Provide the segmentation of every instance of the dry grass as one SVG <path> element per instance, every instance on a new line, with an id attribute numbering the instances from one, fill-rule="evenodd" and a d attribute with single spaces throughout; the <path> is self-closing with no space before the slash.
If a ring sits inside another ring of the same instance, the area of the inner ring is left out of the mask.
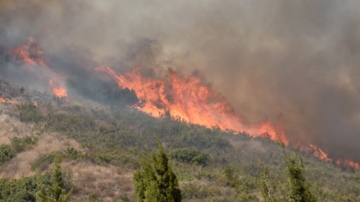
<path id="1" fill-rule="evenodd" d="M 57 151 L 65 149 L 70 146 L 79 149 L 79 144 L 75 140 L 67 139 L 60 135 L 56 134 L 45 134 L 40 137 L 36 145 L 31 146 L 24 151 L 20 153 L 14 158 L 1 167 L 0 172 L 0 178 L 19 178 L 23 176 L 30 176 L 34 174 L 31 170 L 31 165 L 39 158 L 43 155 L 47 154 L 53 151 Z"/>
<path id="2" fill-rule="evenodd" d="M 0 129 L 1 127 L 0 134 L 0 144 L 10 144 L 11 142 L 10 143 L 11 138 L 17 137 L 21 137 L 26 136 L 31 134 L 32 132 L 33 125 L 31 124 L 26 124 L 21 122 L 15 117 L 4 113 L 0 113 Z M 0 111 L 3 107 L 5 106 L 0 106 Z"/>
<path id="3" fill-rule="evenodd" d="M 134 194 L 133 181 L 133 170 L 129 170 L 125 168 L 121 168 L 117 167 L 111 165 L 105 166 L 96 165 L 90 162 L 80 162 L 71 160 L 73 161 L 66 161 L 62 163 L 62 168 L 65 170 L 71 170 L 73 175 L 72 177 L 75 190 L 72 196 L 72 201 L 79 201 L 83 199 L 86 201 L 91 198 L 102 201 L 107 202 L 114 201 L 119 198 L 120 195 L 127 195 L 132 199 Z"/>

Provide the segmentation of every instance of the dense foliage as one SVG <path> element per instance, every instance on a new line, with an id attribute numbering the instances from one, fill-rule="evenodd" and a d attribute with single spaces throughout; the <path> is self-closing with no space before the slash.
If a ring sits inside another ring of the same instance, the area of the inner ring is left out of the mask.
<path id="1" fill-rule="evenodd" d="M 65 192 L 72 193 L 68 190 L 72 187 L 69 180 L 67 176 L 65 181 L 66 174 L 58 171 L 56 167 L 54 171 L 47 172 L 43 175 L 36 175 L 29 177 L 23 177 L 19 179 L 14 179 L 10 180 L 6 179 L 0 179 L 0 202 L 31 202 L 39 202 L 52 201 L 50 200 L 41 200 L 36 198 L 37 192 L 43 188 L 48 187 L 56 187 L 60 184 L 56 184 L 57 181 L 61 182 L 61 178 L 63 183 L 63 184 L 59 185 L 65 189 Z M 54 176 L 56 176 L 57 180 L 54 179 Z M 45 191 L 47 195 L 48 192 Z"/>

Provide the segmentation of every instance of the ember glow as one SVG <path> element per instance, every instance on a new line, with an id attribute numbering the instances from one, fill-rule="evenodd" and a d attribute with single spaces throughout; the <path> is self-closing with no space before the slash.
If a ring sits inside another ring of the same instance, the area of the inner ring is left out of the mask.
<path id="1" fill-rule="evenodd" d="M 96 71 L 105 73 L 113 78 L 118 84 L 120 88 L 128 88 L 134 90 L 139 99 L 145 101 L 143 107 L 135 107 L 140 110 L 155 117 L 160 117 L 169 114 L 172 118 L 181 120 L 186 122 L 200 125 L 211 128 L 215 126 L 223 130 L 229 129 L 238 132 L 243 132 L 245 131 L 254 137 L 267 137 L 275 141 L 279 140 L 287 145 L 288 141 L 285 136 L 284 132 L 280 129 L 275 128 L 272 124 L 267 121 L 250 125 L 244 123 L 242 117 L 236 114 L 233 108 L 228 101 L 208 85 L 203 84 L 198 76 L 180 77 L 173 70 L 169 70 L 169 74 L 163 81 L 145 77 L 140 74 L 140 68 L 136 68 L 132 71 L 124 75 L 118 74 L 108 67 L 98 67 Z"/>
<path id="2" fill-rule="evenodd" d="M 20 61 L 24 63 L 30 69 L 27 69 L 37 77 L 45 82 L 48 80 L 47 84 L 48 83 L 51 88 L 53 93 L 58 97 L 67 100 L 67 91 L 62 87 L 62 80 L 57 76 L 56 76 L 54 72 L 50 70 L 48 61 L 44 58 L 43 53 L 37 43 L 34 39 L 30 37 L 27 42 L 27 44 L 14 48 L 10 48 L 9 52 L 13 57 L 15 61 Z M 35 67 L 40 67 L 49 70 L 44 74 L 40 69 Z"/>

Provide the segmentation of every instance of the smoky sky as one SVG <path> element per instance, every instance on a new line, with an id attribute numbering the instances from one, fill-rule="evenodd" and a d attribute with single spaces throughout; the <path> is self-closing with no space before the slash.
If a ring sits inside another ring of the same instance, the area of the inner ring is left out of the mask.
<path id="1" fill-rule="evenodd" d="M 59 71 L 63 68 L 64 72 L 75 71 L 80 74 L 75 68 L 94 68 L 98 65 L 108 65 L 112 68 L 121 71 L 137 66 L 151 70 L 151 76 L 162 77 L 169 67 L 187 76 L 197 70 L 216 89 L 229 100 L 236 110 L 240 114 L 249 122 L 257 122 L 268 118 L 274 124 L 281 122 L 292 145 L 303 145 L 309 143 L 315 143 L 334 158 L 349 158 L 360 162 L 360 149 L 357 145 L 360 141 L 360 20 L 360 2 L 355 0 L 295 0 L 250 0 L 228 1 L 213 0 L 183 1 L 148 0 L 149 1 L 81 0 L 48 1 L 42 0 L 0 0 L 0 44 L 5 47 L 20 43 L 30 36 L 36 38 L 46 54 L 58 61 Z"/>

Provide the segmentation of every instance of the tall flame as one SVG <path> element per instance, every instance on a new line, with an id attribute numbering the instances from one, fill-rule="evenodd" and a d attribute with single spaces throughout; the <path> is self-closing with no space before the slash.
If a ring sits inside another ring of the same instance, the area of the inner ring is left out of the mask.
<path id="1" fill-rule="evenodd" d="M 201 80 L 198 76 L 193 76 L 181 78 L 173 70 L 169 69 L 169 76 L 163 80 L 158 80 L 145 77 L 140 74 L 140 68 L 136 68 L 132 71 L 122 75 L 115 72 L 109 67 L 104 66 L 96 68 L 96 71 L 106 73 L 112 77 L 118 84 L 120 88 L 128 88 L 134 90 L 137 96 L 141 100 L 145 100 L 144 106 L 136 108 L 155 117 L 159 117 L 168 114 L 172 117 L 183 121 L 208 127 L 212 127 L 216 126 L 223 130 L 229 129 L 239 132 L 245 131 L 255 137 L 268 137 L 275 141 L 279 140 L 288 145 L 288 142 L 283 131 L 274 127 L 270 122 L 266 121 L 260 123 L 248 125 L 244 123 L 242 118 L 234 112 L 233 108 L 227 100 L 221 96 L 209 86 L 202 84 Z"/>
<path id="2" fill-rule="evenodd" d="M 48 61 L 44 58 L 43 53 L 40 48 L 36 41 L 32 38 L 30 38 L 32 37 L 28 38 L 27 44 L 15 48 L 11 48 L 9 51 L 16 61 L 21 61 L 26 65 L 33 68 L 28 69 L 40 79 L 43 80 L 48 80 L 45 78 L 49 76 L 46 76 L 42 75 L 38 69 L 34 68 L 36 65 L 45 69 L 49 69 L 49 65 Z M 65 89 L 61 87 L 60 83 L 61 81 L 52 71 L 48 71 L 51 73 L 48 73 L 50 77 L 48 83 L 52 90 L 55 95 L 60 98 L 65 98 L 66 101 L 67 99 L 67 93 Z"/>
<path id="3" fill-rule="evenodd" d="M 103 78 L 106 80 L 113 78 L 117 83 L 120 88 L 128 88 L 134 90 L 137 96 L 140 100 L 144 101 L 142 106 L 133 106 L 140 110 L 155 117 L 160 117 L 168 114 L 173 118 L 182 120 L 186 122 L 201 125 L 207 127 L 211 127 L 216 126 L 223 130 L 229 129 L 239 132 L 245 132 L 254 137 L 267 137 L 275 141 L 281 140 L 285 145 L 290 144 L 286 137 L 284 131 L 275 127 L 269 121 L 264 121 L 260 123 L 248 125 L 244 123 L 243 119 L 235 113 L 233 108 L 228 101 L 209 86 L 202 84 L 201 80 L 198 76 L 193 76 L 181 78 L 170 68 L 168 77 L 162 80 L 154 79 L 142 76 L 140 72 L 141 68 L 134 68 L 133 71 L 122 74 L 117 73 L 109 67 L 103 66 L 95 69 L 98 72 L 106 73 Z M 349 160 L 339 160 L 335 161 L 329 157 L 323 150 L 312 144 L 308 144 L 312 149 L 314 156 L 325 162 L 334 162 L 339 165 L 345 165 L 356 169 L 360 169 L 360 164 Z M 305 147 L 301 147 L 302 150 L 309 150 Z"/>

